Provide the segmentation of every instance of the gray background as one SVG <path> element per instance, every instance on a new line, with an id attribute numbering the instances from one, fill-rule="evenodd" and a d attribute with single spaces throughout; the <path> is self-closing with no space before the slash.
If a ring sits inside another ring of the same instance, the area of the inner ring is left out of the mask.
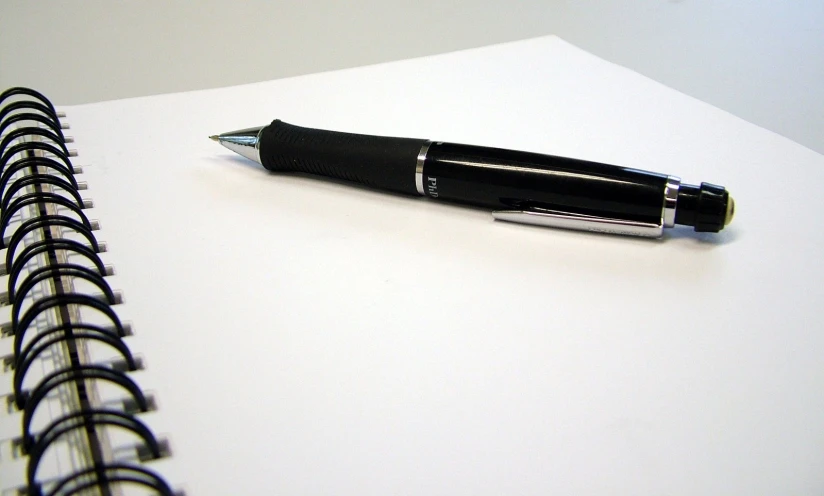
<path id="1" fill-rule="evenodd" d="M 824 3 L 820 0 L 474 0 L 394 0 L 230 2 L 213 0 L 197 2 L 141 1 L 28 2 L 4 0 L 0 5 L 0 87 L 23 84 L 41 89 L 59 104 L 71 104 L 251 82 L 426 55 L 555 33 L 580 47 L 824 153 Z"/>

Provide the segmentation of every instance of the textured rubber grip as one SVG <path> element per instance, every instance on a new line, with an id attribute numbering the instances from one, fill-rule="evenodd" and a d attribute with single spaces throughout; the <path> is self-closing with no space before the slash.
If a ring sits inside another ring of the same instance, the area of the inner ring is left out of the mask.
<path id="1" fill-rule="evenodd" d="M 351 181 L 378 188 L 416 195 L 415 172 L 418 154 L 426 140 L 363 135 L 299 127 L 275 120 L 261 132 L 259 149 L 262 165 L 271 171 L 282 172 L 299 172 Z"/>

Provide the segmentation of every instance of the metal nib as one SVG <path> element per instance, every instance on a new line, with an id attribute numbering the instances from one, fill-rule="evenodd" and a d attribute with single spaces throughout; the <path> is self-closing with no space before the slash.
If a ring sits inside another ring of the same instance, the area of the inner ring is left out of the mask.
<path id="1" fill-rule="evenodd" d="M 264 126 L 261 126 L 210 136 L 210 139 L 219 143 L 228 149 L 233 151 L 249 159 L 261 164 L 259 149 L 259 136 Z"/>

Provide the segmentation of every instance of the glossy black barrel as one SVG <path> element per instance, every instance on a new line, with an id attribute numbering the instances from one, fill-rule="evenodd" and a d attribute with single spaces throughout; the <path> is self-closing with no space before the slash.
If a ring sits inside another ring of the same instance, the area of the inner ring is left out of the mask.
<path id="1" fill-rule="evenodd" d="M 661 222 L 667 176 L 659 174 L 600 163 L 549 155 L 450 143 L 432 143 L 427 152 L 423 170 L 423 189 L 427 196 L 503 210 L 543 209 L 651 222 Z"/>

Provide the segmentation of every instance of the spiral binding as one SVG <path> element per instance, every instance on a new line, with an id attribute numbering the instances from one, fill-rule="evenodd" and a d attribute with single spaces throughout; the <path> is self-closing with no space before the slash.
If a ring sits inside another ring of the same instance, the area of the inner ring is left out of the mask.
<path id="1" fill-rule="evenodd" d="M 8 275 L 7 293 L 0 293 L 0 304 L 11 306 L 11 325 L 2 326 L 2 334 L 13 339 L 13 354 L 7 361 L 13 369 L 13 392 L 8 402 L 23 414 L 22 436 L 17 442 L 20 452 L 27 457 L 27 486 L 19 492 L 33 496 L 77 494 L 95 487 L 101 495 L 115 494 L 119 484 L 132 484 L 165 495 L 176 494 L 159 474 L 143 466 L 142 462 L 167 456 L 168 448 L 136 415 L 150 410 L 154 405 L 127 373 L 141 368 L 123 339 L 131 333 L 112 308 L 120 302 L 119 295 L 107 284 L 106 277 L 112 273 L 98 255 L 106 247 L 93 235 L 98 226 L 84 212 L 93 205 L 79 195 L 84 186 L 74 176 L 81 171 L 72 165 L 71 152 L 58 115 L 50 101 L 40 93 L 27 88 L 11 88 L 0 95 L 0 248 L 6 251 L 0 274 Z M 70 474 L 48 480 L 38 479 L 38 469 L 46 451 L 72 436 L 85 440 L 91 463 Z M 33 428 L 34 414 L 43 401 L 60 388 L 70 388 L 77 408 L 53 420 L 40 430 Z M 117 460 L 104 447 L 106 440 L 100 433 L 111 426 L 133 433 L 139 442 L 137 462 Z M 123 411 L 96 404 L 89 385 L 100 381 L 117 385 L 126 395 Z M 64 363 L 49 371 L 29 390 L 24 385 L 36 362 L 57 348 L 65 353 Z M 108 346 L 123 360 L 106 364 L 84 362 L 83 347 L 93 342 Z M 107 324 L 85 322 L 79 317 L 83 308 L 93 309 Z M 100 296 L 74 290 L 74 283 L 81 280 L 102 292 Z"/>

